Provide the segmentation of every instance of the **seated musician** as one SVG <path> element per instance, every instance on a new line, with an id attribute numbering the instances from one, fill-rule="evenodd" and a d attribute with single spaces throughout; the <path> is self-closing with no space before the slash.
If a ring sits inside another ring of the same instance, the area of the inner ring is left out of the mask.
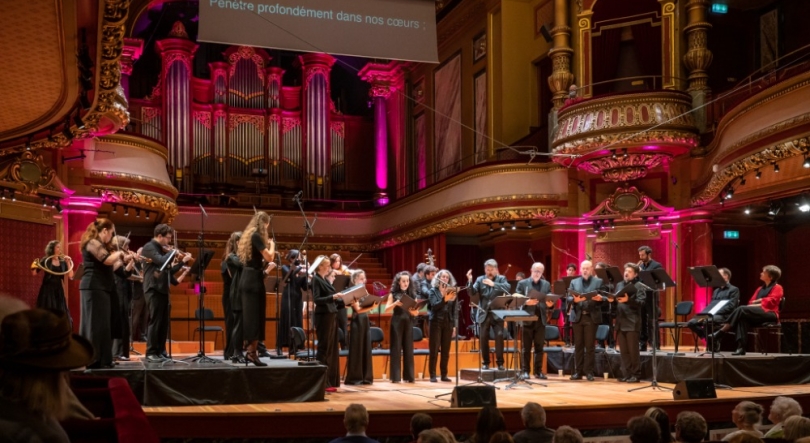
<path id="1" fill-rule="evenodd" d="M 725 281 L 724 285 L 714 289 L 711 302 L 726 300 L 730 301 L 724 306 L 714 315 L 712 320 L 716 327 L 725 323 L 735 308 L 739 305 L 740 293 L 739 289 L 735 286 L 730 284 L 731 272 L 728 268 L 720 268 L 719 272 Z M 687 325 L 699 338 L 707 340 L 707 346 L 710 346 L 706 331 L 707 327 L 707 322 L 705 317 L 698 317 L 696 316 L 689 321 Z M 714 347 L 715 352 L 719 352 L 720 340 L 710 344 Z"/>
<path id="2" fill-rule="evenodd" d="M 738 348 L 732 355 L 745 355 L 748 329 L 767 323 L 774 323 L 779 321 L 779 315 L 780 303 L 784 294 L 782 286 L 777 283 L 782 271 L 775 265 L 766 265 L 759 276 L 764 284 L 754 293 L 747 306 L 737 307 L 730 315 L 726 324 L 712 336 L 714 340 L 718 340 L 727 332 L 733 328 L 736 334 Z"/>

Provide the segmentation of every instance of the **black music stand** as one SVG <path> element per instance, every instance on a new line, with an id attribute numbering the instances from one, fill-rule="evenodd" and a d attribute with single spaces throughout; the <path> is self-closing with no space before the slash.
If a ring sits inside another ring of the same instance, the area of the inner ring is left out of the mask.
<path id="1" fill-rule="evenodd" d="M 667 287 L 675 287 L 676 283 L 671 278 L 664 268 L 647 271 L 640 271 L 640 279 L 642 283 L 651 289 L 657 300 L 661 293 L 665 293 Z M 653 345 L 652 354 L 653 375 L 651 383 L 647 386 L 643 386 L 638 388 L 629 389 L 628 392 L 649 388 L 653 389 L 672 390 L 671 388 L 660 386 L 657 380 L 657 347 Z M 653 319 L 652 336 L 657 344 L 659 340 L 659 333 L 658 316 L 655 312 L 651 319 Z"/>
<path id="2" fill-rule="evenodd" d="M 197 283 L 199 288 L 198 303 L 198 314 L 200 336 L 198 352 L 196 356 L 185 358 L 184 361 L 203 363 L 221 363 L 222 361 L 207 357 L 204 351 L 205 333 L 205 315 L 204 298 L 206 291 L 204 273 L 208 266 L 214 254 L 211 250 L 202 249 L 202 243 L 200 243 L 200 249 L 198 258 L 192 266 L 189 273 L 197 276 Z"/>
<path id="3" fill-rule="evenodd" d="M 478 376 L 476 381 L 462 385 L 467 386 L 479 384 L 493 387 L 496 389 L 500 389 L 493 384 L 495 383 L 488 383 L 483 380 L 482 373 L 482 359 L 479 354 L 478 363 Z M 482 312 L 487 312 L 482 310 L 479 305 L 481 297 L 480 294 L 476 294 L 471 291 L 467 291 L 470 292 L 470 300 L 471 304 L 474 304 L 479 313 Z M 477 325 L 481 324 L 477 321 L 477 315 L 474 323 Z M 479 330 L 479 342 L 480 340 L 480 326 L 478 326 Z M 479 348 L 479 353 L 481 351 Z"/>
<path id="4" fill-rule="evenodd" d="M 314 303 L 313 294 L 311 289 L 308 289 L 302 292 L 302 301 L 307 304 L 309 328 L 305 329 L 306 345 L 307 353 L 306 360 L 298 360 L 298 366 L 309 365 L 316 365 L 320 364 L 316 359 L 316 354 L 314 348 L 314 340 L 311 339 L 311 335 L 314 331 Z M 312 333 L 308 331 L 313 331 Z"/>
<path id="5" fill-rule="evenodd" d="M 528 386 L 521 386 L 531 388 L 531 385 L 535 384 L 547 387 L 546 384 L 521 378 L 522 370 L 522 359 L 519 360 L 522 342 L 521 340 L 523 324 L 524 321 L 538 321 L 538 316 L 529 313 L 521 308 L 529 298 L 515 297 L 505 297 L 513 299 L 507 302 L 508 310 L 492 310 L 493 315 L 505 322 L 514 322 L 517 327 L 515 328 L 517 337 L 513 339 L 514 344 L 513 357 L 514 377 L 510 378 L 496 379 L 495 383 L 503 381 L 511 381 L 503 389 L 511 389 L 520 386 L 520 383 L 524 383 Z M 539 303 L 545 303 L 545 300 L 540 301 L 538 298 Z"/>
<path id="6" fill-rule="evenodd" d="M 709 266 L 689 267 L 689 272 L 696 284 L 700 287 L 706 289 L 708 299 L 709 288 L 716 288 L 724 286 L 727 283 L 715 265 L 709 265 Z M 711 377 L 715 388 L 732 389 L 730 386 L 717 383 L 715 373 L 715 359 L 714 342 L 710 346 L 707 338 L 707 351 L 710 351 L 711 357 Z M 709 324 L 711 333 L 709 336 L 713 336 L 714 330 L 714 314 L 711 309 L 717 304 L 712 302 L 708 307 L 695 316 L 706 316 L 706 320 Z M 705 352 L 698 356 L 706 355 Z"/>

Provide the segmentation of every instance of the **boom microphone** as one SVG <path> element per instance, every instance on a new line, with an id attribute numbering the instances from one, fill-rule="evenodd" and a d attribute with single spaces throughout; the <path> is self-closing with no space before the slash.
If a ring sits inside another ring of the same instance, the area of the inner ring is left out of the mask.
<path id="1" fill-rule="evenodd" d="M 299 201 L 303 195 L 303 190 L 300 190 L 298 193 L 297 192 L 293 198 L 293 201 Z"/>

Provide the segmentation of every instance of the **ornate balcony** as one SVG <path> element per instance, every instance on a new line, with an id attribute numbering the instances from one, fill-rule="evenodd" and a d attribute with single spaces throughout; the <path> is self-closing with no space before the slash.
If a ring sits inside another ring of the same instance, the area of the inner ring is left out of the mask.
<path id="1" fill-rule="evenodd" d="M 698 131 L 691 113 L 691 96 L 677 91 L 644 91 L 646 92 L 612 95 L 578 102 L 562 108 L 558 117 L 558 125 L 552 139 L 553 153 L 566 155 L 553 158 L 555 162 L 601 175 L 605 180 L 616 182 L 627 181 L 645 177 L 650 169 L 669 162 L 672 158 L 688 152 L 698 144 Z"/>

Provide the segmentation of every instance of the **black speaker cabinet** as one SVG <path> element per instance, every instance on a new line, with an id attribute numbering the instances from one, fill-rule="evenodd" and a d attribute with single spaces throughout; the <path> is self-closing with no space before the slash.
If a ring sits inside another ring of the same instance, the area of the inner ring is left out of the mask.
<path id="1" fill-rule="evenodd" d="M 451 400 L 451 407 L 481 407 L 489 405 L 493 406 L 497 406 L 495 388 L 492 386 L 459 386 L 453 389 Z"/>
<path id="2" fill-rule="evenodd" d="M 717 398 L 714 384 L 712 379 L 689 379 L 678 382 L 673 391 L 673 397 L 675 400 L 698 399 L 713 398 Z"/>

